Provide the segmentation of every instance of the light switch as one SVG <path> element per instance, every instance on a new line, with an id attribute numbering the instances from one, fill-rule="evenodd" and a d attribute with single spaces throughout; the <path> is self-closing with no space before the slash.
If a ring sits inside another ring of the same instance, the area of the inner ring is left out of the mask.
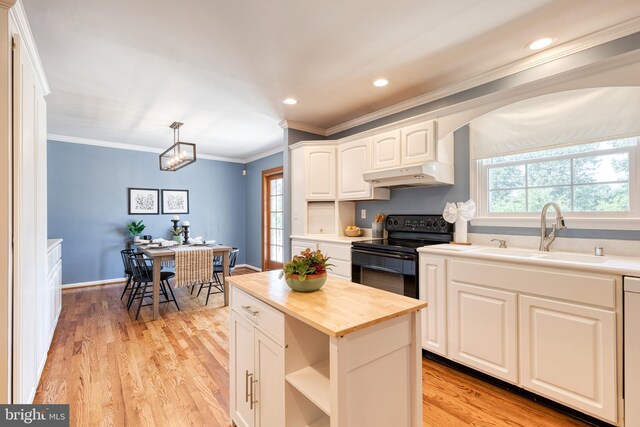
<path id="1" fill-rule="evenodd" d="M 361 209 L 361 219 L 366 219 L 367 215 L 366 214 L 366 209 Z"/>

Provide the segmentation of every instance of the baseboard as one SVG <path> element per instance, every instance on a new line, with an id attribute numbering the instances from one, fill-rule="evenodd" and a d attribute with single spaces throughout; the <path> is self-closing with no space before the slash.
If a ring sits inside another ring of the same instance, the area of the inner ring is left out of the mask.
<path id="1" fill-rule="evenodd" d="M 258 267 L 253 266 L 248 264 L 238 264 L 237 263 L 236 268 L 242 267 L 240 268 L 247 268 L 258 272 L 262 272 L 262 269 Z"/>
<path id="2" fill-rule="evenodd" d="M 83 282 L 64 284 L 60 287 L 63 289 L 68 289 L 86 287 L 106 285 L 118 283 L 123 283 L 127 281 L 127 278 L 113 278 L 115 279 L 110 279 L 94 281 Z"/>

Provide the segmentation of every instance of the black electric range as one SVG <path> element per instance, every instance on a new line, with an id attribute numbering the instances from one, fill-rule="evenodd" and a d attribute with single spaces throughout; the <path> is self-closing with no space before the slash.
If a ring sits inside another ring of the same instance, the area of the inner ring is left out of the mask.
<path id="1" fill-rule="evenodd" d="M 453 235 L 453 225 L 445 221 L 441 215 L 389 215 L 386 220 L 385 227 L 388 235 L 387 239 L 352 242 L 352 281 L 407 296 L 419 299 L 418 279 L 419 275 L 418 248 L 425 246 L 451 242 Z"/>

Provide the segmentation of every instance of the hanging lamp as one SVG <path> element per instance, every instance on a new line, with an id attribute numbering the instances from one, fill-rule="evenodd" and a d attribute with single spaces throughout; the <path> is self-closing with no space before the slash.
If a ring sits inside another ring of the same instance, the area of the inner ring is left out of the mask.
<path id="1" fill-rule="evenodd" d="M 174 144 L 165 151 L 159 156 L 159 165 L 161 171 L 176 171 L 196 161 L 196 144 L 184 142 L 180 141 L 179 128 L 185 123 L 178 122 L 174 122 L 169 126 L 174 132 Z"/>

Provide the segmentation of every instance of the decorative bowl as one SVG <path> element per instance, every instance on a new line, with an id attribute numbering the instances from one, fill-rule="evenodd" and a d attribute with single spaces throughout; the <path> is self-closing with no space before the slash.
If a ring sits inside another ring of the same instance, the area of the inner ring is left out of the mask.
<path id="1" fill-rule="evenodd" d="M 359 237 L 363 235 L 364 231 L 364 230 L 360 228 L 355 228 L 357 229 L 345 229 L 344 232 L 346 236 L 351 237 Z"/>
<path id="2" fill-rule="evenodd" d="M 313 292 L 319 290 L 323 286 L 327 279 L 327 273 L 311 275 L 307 275 L 305 281 L 300 281 L 297 275 L 294 274 L 287 278 L 285 278 L 286 283 L 293 291 L 300 292 Z"/>

